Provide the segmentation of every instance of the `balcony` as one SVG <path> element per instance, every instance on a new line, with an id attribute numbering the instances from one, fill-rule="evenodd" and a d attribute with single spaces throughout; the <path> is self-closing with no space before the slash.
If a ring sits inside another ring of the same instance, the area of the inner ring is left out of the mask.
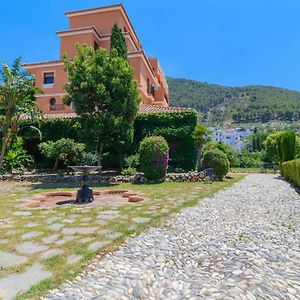
<path id="1" fill-rule="evenodd" d="M 49 108 L 50 111 L 62 111 L 66 109 L 65 105 L 63 104 L 57 104 L 53 105 L 50 105 Z"/>

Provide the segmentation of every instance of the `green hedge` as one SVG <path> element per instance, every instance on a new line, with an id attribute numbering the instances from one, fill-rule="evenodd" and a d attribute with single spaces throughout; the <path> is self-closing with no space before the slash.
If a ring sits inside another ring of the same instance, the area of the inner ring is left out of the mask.
<path id="1" fill-rule="evenodd" d="M 192 133 L 197 123 L 197 113 L 194 111 L 186 111 L 188 112 L 168 113 L 157 113 L 139 114 L 136 119 L 135 124 L 135 129 L 134 146 L 136 150 L 141 140 L 148 136 L 152 135 L 164 137 L 168 142 L 170 149 L 169 153 L 170 157 L 169 165 L 173 168 L 180 168 L 186 170 L 191 170 L 195 169 L 197 158 L 197 150 L 195 141 L 192 137 Z"/>
<path id="2" fill-rule="evenodd" d="M 197 158 L 196 145 L 191 135 L 197 123 L 197 113 L 194 111 L 186 111 L 188 112 L 168 113 L 156 113 L 138 114 L 134 125 L 135 131 L 134 138 L 134 142 L 130 150 L 131 154 L 138 151 L 139 143 L 147 136 L 153 135 L 164 137 L 168 142 L 170 149 L 170 166 L 173 168 L 181 168 L 185 170 L 191 170 L 195 168 Z M 34 124 L 30 124 L 27 120 L 24 121 L 24 129 L 21 134 L 25 141 L 28 152 L 38 158 L 40 156 L 38 149 L 39 140 L 32 137 L 35 132 L 30 130 L 29 125 L 37 126 L 41 131 L 43 136 L 43 141 L 55 141 L 64 138 L 69 138 L 78 142 L 82 142 L 79 137 L 79 131 L 80 125 L 77 118 L 54 118 L 52 119 L 42 119 Z M 106 154 L 103 162 L 105 167 L 114 167 L 113 163 L 117 161 L 116 154 L 110 149 L 105 149 L 110 152 Z"/>
<path id="3" fill-rule="evenodd" d="M 289 131 L 282 133 L 278 141 L 279 145 L 278 146 L 278 157 L 280 161 L 280 162 L 284 162 L 293 160 L 295 158 L 296 144 L 296 136 L 295 131 Z"/>
<path id="4" fill-rule="evenodd" d="M 281 174 L 285 179 L 294 183 L 298 186 L 300 187 L 300 159 L 295 159 L 297 160 L 294 160 L 282 163 L 281 168 Z"/>

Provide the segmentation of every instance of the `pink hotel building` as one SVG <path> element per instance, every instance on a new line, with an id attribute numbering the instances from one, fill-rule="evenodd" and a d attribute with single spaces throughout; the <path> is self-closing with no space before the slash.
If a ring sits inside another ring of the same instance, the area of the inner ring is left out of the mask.
<path id="1" fill-rule="evenodd" d="M 75 43 L 84 43 L 96 49 L 100 47 L 110 51 L 110 38 L 112 28 L 115 22 L 123 30 L 128 50 L 128 59 L 134 71 L 134 75 L 139 85 L 141 97 L 140 111 L 169 111 L 174 109 L 169 108 L 169 94 L 167 82 L 165 76 L 157 58 L 153 58 L 147 57 L 143 49 L 140 41 L 134 29 L 122 4 L 108 6 L 69 12 L 65 14 L 69 18 L 70 29 L 57 32 L 57 34 L 60 38 L 60 56 L 66 53 L 69 58 L 73 58 L 76 54 Z M 23 67 L 35 76 L 35 85 L 44 92 L 36 96 L 38 109 L 45 115 L 64 114 L 74 113 L 72 107 L 63 104 L 63 97 L 66 93 L 64 87 L 67 81 L 67 76 L 62 59 L 55 61 L 50 61 L 24 64 Z"/>

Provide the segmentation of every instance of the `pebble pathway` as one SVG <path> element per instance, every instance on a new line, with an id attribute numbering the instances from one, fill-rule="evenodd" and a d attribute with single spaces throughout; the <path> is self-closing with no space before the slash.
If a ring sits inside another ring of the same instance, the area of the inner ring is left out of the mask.
<path id="1" fill-rule="evenodd" d="M 185 209 L 168 222 L 165 227 L 152 229 L 131 239 L 115 253 L 111 253 L 100 260 L 95 260 L 74 282 L 67 282 L 59 289 L 51 290 L 45 299 L 223 299 L 246 299 L 250 300 L 261 299 L 300 299 L 300 197 L 290 185 L 274 175 L 261 175 L 253 174 L 234 185 L 200 202 L 197 206 Z"/>

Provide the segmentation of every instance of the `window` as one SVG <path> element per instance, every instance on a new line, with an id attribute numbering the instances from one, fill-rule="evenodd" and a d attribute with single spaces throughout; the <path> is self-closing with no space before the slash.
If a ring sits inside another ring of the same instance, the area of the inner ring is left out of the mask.
<path id="1" fill-rule="evenodd" d="M 46 72 L 48 73 L 44 73 L 44 84 L 49 85 L 47 84 L 51 85 L 49 84 L 54 84 L 54 72 Z"/>
<path id="2" fill-rule="evenodd" d="M 95 40 L 94 42 L 94 50 L 97 50 L 99 47 L 97 42 Z"/>
<path id="3" fill-rule="evenodd" d="M 55 98 L 51 98 L 50 101 L 50 105 L 52 106 L 56 105 L 56 99 Z"/>
<path id="4" fill-rule="evenodd" d="M 147 92 L 149 95 L 151 91 L 150 82 L 149 78 L 147 78 Z"/>

